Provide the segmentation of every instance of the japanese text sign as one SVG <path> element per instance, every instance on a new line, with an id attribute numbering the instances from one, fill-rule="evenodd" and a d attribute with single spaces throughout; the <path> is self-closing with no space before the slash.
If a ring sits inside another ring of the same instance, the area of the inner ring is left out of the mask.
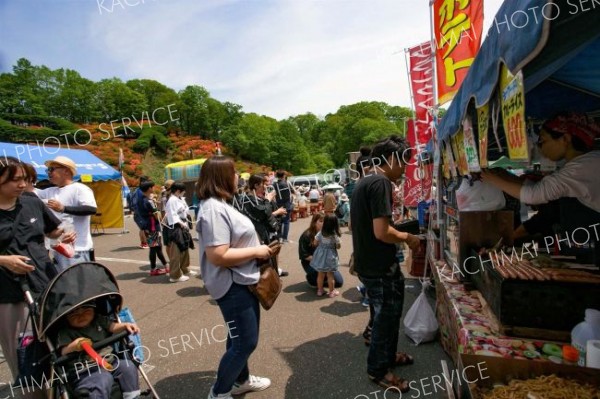
<path id="1" fill-rule="evenodd" d="M 435 0 L 433 4 L 434 10 L 433 14 L 436 50 L 436 61 L 438 96 L 438 102 L 442 104 L 451 100 L 463 81 L 480 47 L 483 24 L 483 0 Z"/>
<path id="2" fill-rule="evenodd" d="M 515 160 L 529 160 L 528 144 L 526 131 L 525 108 L 525 100 L 522 71 L 513 76 L 505 65 L 503 65 L 501 75 L 500 86 L 501 92 L 502 112 L 504 129 L 508 148 L 509 158 Z"/>

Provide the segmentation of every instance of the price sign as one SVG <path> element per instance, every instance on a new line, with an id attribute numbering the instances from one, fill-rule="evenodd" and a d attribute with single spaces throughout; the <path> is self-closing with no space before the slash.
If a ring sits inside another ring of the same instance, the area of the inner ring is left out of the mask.
<path id="1" fill-rule="evenodd" d="M 451 144 L 447 143 L 443 143 L 444 166 L 448 168 L 448 170 L 444 169 L 444 175 L 448 178 L 453 177 L 453 178 L 457 176 L 455 163 L 454 158 L 452 154 Z M 446 176 L 446 174 L 447 173 L 450 175 Z"/>
<path id="2" fill-rule="evenodd" d="M 479 146 L 479 150 L 480 164 L 481 168 L 488 168 L 488 159 L 487 155 L 488 145 L 489 115 L 489 105 L 485 103 L 485 105 L 477 109 L 478 123 Z"/>
<path id="3" fill-rule="evenodd" d="M 456 148 L 458 155 L 457 162 L 458 160 L 458 167 L 460 175 L 463 176 L 469 174 L 469 170 L 467 160 L 467 156 L 465 151 L 464 142 L 464 131 L 461 129 L 457 135 L 455 136 Z"/>
<path id="4" fill-rule="evenodd" d="M 463 122 L 464 141 L 463 141 L 467 166 L 469 172 L 481 172 L 481 167 L 480 169 L 477 151 L 471 118 L 468 115 Z"/>
<path id="5" fill-rule="evenodd" d="M 82 183 L 91 183 L 93 180 L 93 176 L 90 174 L 82 174 L 80 177 Z"/>
<path id="6" fill-rule="evenodd" d="M 509 157 L 514 160 L 528 160 L 529 156 L 526 129 L 525 112 L 525 104 L 523 80 L 523 76 L 521 71 L 515 76 L 511 74 L 507 67 L 503 64 L 502 69 L 500 85 L 501 89 L 502 109 L 504 129 L 506 134 Z"/>

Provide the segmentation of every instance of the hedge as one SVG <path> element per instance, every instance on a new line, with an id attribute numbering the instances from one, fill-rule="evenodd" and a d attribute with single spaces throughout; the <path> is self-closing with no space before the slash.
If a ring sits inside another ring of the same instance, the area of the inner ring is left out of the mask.
<path id="1" fill-rule="evenodd" d="M 66 120 L 59 118 L 36 115 L 17 114 L 5 113 L 0 113 L 0 118 L 10 122 L 13 124 L 20 123 L 26 123 L 41 126 L 45 128 L 49 128 L 53 130 L 73 130 L 77 129 L 76 125 Z"/>

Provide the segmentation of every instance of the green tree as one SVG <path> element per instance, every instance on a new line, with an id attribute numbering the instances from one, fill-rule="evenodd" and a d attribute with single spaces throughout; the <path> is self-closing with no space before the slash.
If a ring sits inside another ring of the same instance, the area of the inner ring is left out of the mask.
<path id="1" fill-rule="evenodd" d="M 118 120 L 124 118 L 130 118 L 134 117 L 140 119 L 143 113 L 147 112 L 148 106 L 144 95 L 130 88 L 118 78 L 104 79 L 97 84 L 98 89 L 96 99 L 96 106 L 99 111 L 99 118 L 104 121 Z"/>
<path id="2" fill-rule="evenodd" d="M 177 109 L 180 115 L 180 122 L 183 129 L 191 134 L 199 134 L 202 139 L 208 138 L 210 130 L 208 101 L 210 96 L 208 91 L 202 86 L 192 85 L 179 92 L 179 99 Z"/>
<path id="3" fill-rule="evenodd" d="M 178 100 L 178 95 L 174 90 L 154 80 L 148 79 L 133 79 L 126 83 L 128 87 L 144 96 L 148 106 L 147 112 L 151 114 L 155 110 L 161 107 L 165 108 L 171 104 L 176 104 Z"/>

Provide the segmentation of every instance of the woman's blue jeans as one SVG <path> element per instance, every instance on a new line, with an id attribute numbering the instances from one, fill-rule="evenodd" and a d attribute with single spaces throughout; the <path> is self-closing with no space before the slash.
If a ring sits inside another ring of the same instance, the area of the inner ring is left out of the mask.
<path id="1" fill-rule="evenodd" d="M 260 310 L 258 300 L 250 291 L 247 286 L 236 284 L 235 281 L 225 295 L 216 301 L 223 315 L 225 322 L 229 329 L 225 353 L 220 362 L 217 374 L 217 379 L 212 391 L 216 395 L 230 392 L 235 382 L 242 383 L 247 381 L 249 377 L 248 359 L 255 349 L 258 343 L 260 318 Z"/>
<path id="2" fill-rule="evenodd" d="M 378 379 L 384 377 L 390 369 L 394 367 L 399 336 L 400 321 L 402 315 L 404 295 L 404 280 L 403 276 L 392 278 L 368 278 L 359 276 L 360 281 L 364 284 L 372 311 L 373 323 L 370 344 L 367 361 L 367 371 L 369 375 Z"/>

